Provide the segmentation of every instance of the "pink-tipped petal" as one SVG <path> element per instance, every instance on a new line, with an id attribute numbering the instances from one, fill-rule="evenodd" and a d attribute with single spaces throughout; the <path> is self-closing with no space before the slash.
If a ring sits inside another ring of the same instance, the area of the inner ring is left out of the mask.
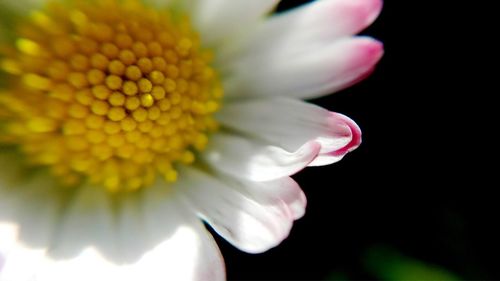
<path id="1" fill-rule="evenodd" d="M 299 55 L 287 55 L 287 51 L 273 55 L 263 54 L 250 60 L 241 59 L 232 70 L 233 74 L 225 83 L 226 91 L 229 96 L 284 96 L 300 98 L 313 98 L 338 91 L 367 76 L 373 69 L 383 54 L 383 43 L 368 37 L 355 37 L 353 38 L 346 38 L 329 45 L 325 45 L 313 51 L 304 52 Z"/>
<path id="2" fill-rule="evenodd" d="M 317 106 L 301 101 L 285 98 L 274 98 L 270 99 L 256 99 L 230 102 L 220 111 L 218 118 L 222 124 L 232 129 L 265 141 L 272 145 L 280 147 L 288 151 L 295 151 L 306 143 L 315 142 L 321 145 L 320 153 L 308 166 L 314 166 L 330 164 L 339 160 L 348 152 L 356 148 L 361 143 L 361 131 L 354 121 L 343 115 L 331 112 Z"/>
<path id="3" fill-rule="evenodd" d="M 345 145 L 335 150 L 328 151 L 320 154 L 316 159 L 309 164 L 309 166 L 317 166 L 328 165 L 337 162 L 343 158 L 347 153 L 352 151 L 356 149 L 360 145 L 362 140 L 361 135 L 361 131 L 358 125 L 351 119 L 344 115 L 334 112 L 330 112 L 331 115 L 330 120 L 332 127 L 337 126 L 340 124 L 349 130 L 349 135 L 351 140 Z"/>
<path id="4" fill-rule="evenodd" d="M 331 112 L 332 116 L 336 119 L 345 124 L 350 128 L 352 137 L 351 141 L 345 146 L 337 150 L 330 153 L 332 155 L 344 155 L 347 153 L 352 151 L 358 147 L 361 143 L 361 131 L 358 125 L 351 119 L 344 115 L 337 113 Z"/>
<path id="5" fill-rule="evenodd" d="M 201 157 L 215 170 L 240 178 L 256 181 L 268 181 L 292 175 L 303 169 L 312 161 L 316 158 L 321 149 L 321 145 L 314 141 L 307 142 L 295 150 L 288 151 L 276 146 L 270 145 L 256 139 L 243 137 L 232 134 L 226 134 L 220 133 L 211 137 L 211 142 L 206 150 Z"/>
<path id="6" fill-rule="evenodd" d="M 322 95 L 339 91 L 354 85 L 369 77 L 374 71 L 378 62 L 379 62 L 384 53 L 384 47 L 381 42 L 370 38 L 365 38 L 366 42 L 361 42 L 356 48 L 355 52 L 351 53 L 346 62 L 343 69 L 339 69 L 340 74 L 332 75 L 332 80 L 322 88 L 317 90 Z"/>
<path id="7" fill-rule="evenodd" d="M 225 46 L 218 52 L 218 56 L 222 62 L 232 61 L 242 57 L 254 57 L 263 53 L 278 53 L 285 52 L 291 55 L 313 50 L 319 46 L 330 44 L 336 40 L 356 34 L 371 24 L 378 16 L 382 8 L 382 0 L 322 0 L 309 3 L 291 11 L 276 15 L 264 22 L 247 38 L 243 41 Z"/>

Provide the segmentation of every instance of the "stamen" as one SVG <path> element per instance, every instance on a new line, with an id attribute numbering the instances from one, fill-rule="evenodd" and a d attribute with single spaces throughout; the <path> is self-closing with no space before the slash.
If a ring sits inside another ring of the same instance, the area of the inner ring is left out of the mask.
<path id="1" fill-rule="evenodd" d="M 85 182 L 101 186 L 112 192 L 136 190 L 151 185 L 158 177 L 170 183 L 178 179 L 176 165 L 190 165 L 196 161 L 196 152 L 204 149 L 208 141 L 208 135 L 219 127 L 212 114 L 220 108 L 223 91 L 215 70 L 210 66 L 211 56 L 200 45 L 200 40 L 187 21 L 165 11 L 160 12 L 149 8 L 139 0 L 109 0 L 99 1 L 50 2 L 44 9 L 32 12 L 20 26 L 22 31 L 9 49 L 15 52 L 1 53 L 0 70 L 10 75 L 8 88 L 0 90 L 0 141 L 17 144 L 31 164 L 46 167 L 65 185 L 75 185 Z"/>

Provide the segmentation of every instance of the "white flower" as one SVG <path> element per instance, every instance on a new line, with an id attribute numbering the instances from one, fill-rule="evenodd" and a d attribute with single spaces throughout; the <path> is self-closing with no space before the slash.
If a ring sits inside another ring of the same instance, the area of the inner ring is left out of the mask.
<path id="1" fill-rule="evenodd" d="M 338 91 L 364 78 L 372 71 L 383 52 L 381 43 L 371 38 L 352 36 L 374 21 L 381 9 L 381 0 L 320 0 L 282 14 L 269 15 L 278 0 L 230 0 L 150 1 L 146 4 L 134 0 L 72 1 L 52 2 L 48 5 L 38 1 L 9 1 L 1 5 L 5 15 L 23 15 L 26 24 L 0 21 L 0 102 L 0 280 L 224 280 L 225 274 L 221 253 L 199 219 L 203 219 L 234 246 L 246 252 L 259 253 L 277 245 L 289 234 L 293 221 L 304 214 L 306 202 L 304 194 L 290 176 L 307 167 L 334 163 L 360 144 L 360 130 L 350 118 L 301 101 Z M 184 15 L 192 21 L 192 30 Z"/>

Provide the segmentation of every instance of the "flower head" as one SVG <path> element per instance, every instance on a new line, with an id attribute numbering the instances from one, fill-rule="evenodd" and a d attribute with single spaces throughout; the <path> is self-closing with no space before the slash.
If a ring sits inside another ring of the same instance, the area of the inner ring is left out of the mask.
<path id="1" fill-rule="evenodd" d="M 277 245 L 287 236 L 294 220 L 303 216 L 306 202 L 303 193 L 290 176 L 306 167 L 335 163 L 360 144 L 360 129 L 348 118 L 299 100 L 339 91 L 369 74 L 382 55 L 382 44 L 368 37 L 351 37 L 374 20 L 382 8 L 379 0 L 320 0 L 283 14 L 268 16 L 278 0 L 241 0 L 143 1 L 139 0 L 65 1 L 35 1 L 25 9 L 15 8 L 16 3 L 9 1 L 4 4 L 15 17 L 0 23 L 0 138 L 2 173 L 0 180 L 0 276 L 6 280 L 86 280 L 90 279 L 133 280 L 224 280 L 223 262 L 215 244 L 198 219 L 203 219 L 232 244 L 247 252 L 261 252 Z"/>

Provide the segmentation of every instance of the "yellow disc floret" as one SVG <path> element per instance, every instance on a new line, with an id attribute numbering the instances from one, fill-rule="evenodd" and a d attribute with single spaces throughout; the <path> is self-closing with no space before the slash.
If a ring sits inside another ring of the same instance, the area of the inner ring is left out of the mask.
<path id="1" fill-rule="evenodd" d="M 177 14 L 149 9 L 140 0 L 51 1 L 42 9 L 32 13 L 17 27 L 17 38 L 10 46 L 0 46 L 0 70 L 6 78 L 7 86 L 0 89 L 0 144 L 16 145 L 31 165 L 46 167 L 66 185 L 74 185 L 84 182 L 103 186 L 111 192 L 134 190 L 150 185 L 159 177 L 169 182 L 177 180 L 176 165 L 189 165 L 195 161 L 196 151 L 203 150 L 207 143 L 209 134 L 218 128 L 213 114 L 220 106 L 222 89 L 215 70 L 211 66 L 211 53 L 200 47 L 199 36 L 191 29 L 188 19 Z"/>

